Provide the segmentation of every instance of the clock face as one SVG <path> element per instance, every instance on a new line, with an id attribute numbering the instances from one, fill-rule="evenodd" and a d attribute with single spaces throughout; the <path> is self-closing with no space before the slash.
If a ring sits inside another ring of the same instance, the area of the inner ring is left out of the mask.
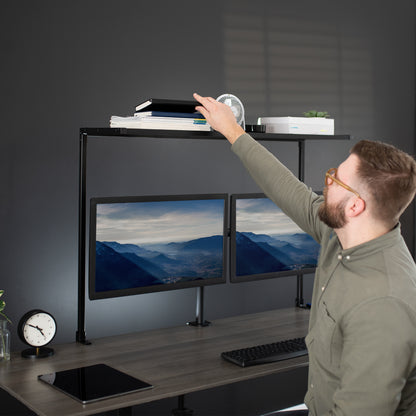
<path id="1" fill-rule="evenodd" d="M 29 313 L 22 318 L 21 326 L 20 330 L 21 336 L 26 343 L 34 347 L 40 347 L 49 343 L 54 337 L 56 333 L 56 323 L 52 315 L 42 311 L 34 311 Z"/>

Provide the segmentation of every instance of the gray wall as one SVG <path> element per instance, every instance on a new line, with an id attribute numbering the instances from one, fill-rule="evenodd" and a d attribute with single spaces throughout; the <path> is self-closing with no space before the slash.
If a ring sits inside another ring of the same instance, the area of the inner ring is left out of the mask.
<path id="1" fill-rule="evenodd" d="M 13 350 L 23 348 L 15 333 L 18 320 L 25 311 L 36 307 L 48 310 L 57 318 L 59 329 L 56 342 L 73 341 L 75 336 L 77 303 L 78 141 L 79 127 L 107 127 L 111 115 L 131 115 L 136 104 L 150 97 L 190 99 L 193 91 L 216 97 L 225 92 L 237 95 L 245 105 L 247 122 L 254 123 L 258 116 L 294 116 L 311 109 L 327 110 L 335 119 L 335 133 L 352 135 L 352 141 L 307 142 L 306 182 L 315 189 L 322 189 L 323 172 L 342 161 L 353 143 L 363 137 L 388 141 L 411 153 L 414 149 L 415 6 L 413 0 L 381 1 L 372 0 L 350 1 L 244 1 L 221 0 L 196 5 L 194 1 L 132 1 L 91 0 L 67 2 L 40 0 L 3 3 L 0 20 L 3 59 L 1 69 L 1 110 L 2 118 L 0 175 L 1 261 L 0 288 L 5 289 L 6 310 L 13 321 Z M 224 142 L 149 139 L 92 139 L 88 162 L 88 197 L 106 195 L 259 191 Z M 87 336 L 91 338 L 113 334 L 181 324 L 194 317 L 196 290 L 187 290 L 87 302 Z M 210 287 L 206 289 L 206 318 L 211 319 L 293 305 L 295 294 L 295 279 L 285 278 L 279 280 Z M 297 145 L 293 143 L 266 143 L 295 173 L 297 169 Z M 405 237 L 411 249 L 413 245 L 413 213 L 409 210 L 403 219 Z M 305 279 L 308 297 L 312 280 L 311 275 Z"/>

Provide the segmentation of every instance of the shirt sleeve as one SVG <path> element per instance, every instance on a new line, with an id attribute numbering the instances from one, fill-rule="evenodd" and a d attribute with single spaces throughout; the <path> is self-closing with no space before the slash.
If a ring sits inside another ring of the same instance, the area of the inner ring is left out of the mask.
<path id="1" fill-rule="evenodd" d="M 333 398 L 334 408 L 323 416 L 393 416 L 401 399 L 401 392 L 414 366 L 414 347 L 411 334 L 416 330 L 414 322 L 415 318 L 407 306 L 394 296 L 370 301 L 354 309 L 346 319 L 347 323 L 343 326 L 344 334 L 343 350 L 340 364 L 342 377 L 338 388 L 335 392 Z"/>
<path id="2" fill-rule="evenodd" d="M 278 206 L 302 229 L 313 237 L 316 241 L 321 242 L 322 234 L 326 226 L 320 221 L 317 215 L 317 211 L 323 198 L 315 193 L 302 182 L 271 153 L 264 147 L 247 134 L 242 134 L 232 146 L 233 152 L 238 156 L 254 180 L 268 197 Z"/>

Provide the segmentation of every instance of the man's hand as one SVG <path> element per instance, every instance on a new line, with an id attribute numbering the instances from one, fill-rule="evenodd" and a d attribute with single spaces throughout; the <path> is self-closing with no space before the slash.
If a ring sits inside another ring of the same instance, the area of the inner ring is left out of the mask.
<path id="1" fill-rule="evenodd" d="M 201 103 L 201 106 L 197 106 L 196 110 L 202 114 L 213 129 L 224 135 L 232 145 L 237 139 L 240 136 L 245 132 L 241 126 L 237 122 L 234 114 L 229 106 L 223 103 L 217 101 L 211 97 L 203 97 L 195 93 L 193 95 L 196 100 Z"/>

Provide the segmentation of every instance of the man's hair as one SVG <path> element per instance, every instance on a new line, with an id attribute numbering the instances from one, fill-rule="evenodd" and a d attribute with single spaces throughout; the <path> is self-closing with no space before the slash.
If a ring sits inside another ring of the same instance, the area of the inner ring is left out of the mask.
<path id="1" fill-rule="evenodd" d="M 413 157 L 389 144 L 376 141 L 362 140 L 354 145 L 350 153 L 358 156 L 360 161 L 357 171 L 359 177 L 371 196 L 374 206 L 373 216 L 389 224 L 398 222 L 400 216 L 406 208 L 411 203 L 416 191 L 416 163 Z"/>

